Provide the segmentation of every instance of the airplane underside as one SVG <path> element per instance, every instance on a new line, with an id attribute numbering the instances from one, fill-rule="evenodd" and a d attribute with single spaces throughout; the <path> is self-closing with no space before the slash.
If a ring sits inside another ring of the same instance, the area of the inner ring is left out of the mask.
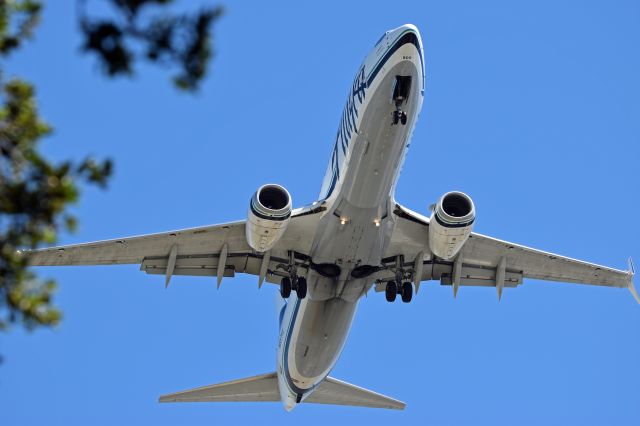
<path id="1" fill-rule="evenodd" d="M 633 264 L 625 271 L 561 256 L 472 232 L 476 206 L 468 195 L 454 190 L 443 195 L 431 208 L 430 218 L 400 205 L 394 198 L 395 188 L 421 106 L 424 92 L 424 61 L 420 34 L 412 24 L 387 31 L 364 60 L 349 91 L 319 199 L 311 205 L 294 209 L 289 191 L 276 184 L 264 184 L 251 196 L 246 220 L 168 232 L 36 250 L 25 253 L 31 265 L 94 265 L 139 264 L 142 272 L 163 275 L 165 288 L 176 275 L 212 277 L 220 289 L 223 279 L 241 273 L 256 275 L 259 289 L 264 283 L 279 284 L 281 308 L 278 313 L 280 326 L 275 372 L 162 396 L 159 402 L 281 401 L 287 411 L 302 403 L 314 403 L 404 409 L 401 401 L 328 377 L 344 346 L 360 299 L 374 287 L 376 292 L 384 292 L 387 302 L 410 302 L 424 280 L 452 286 L 454 298 L 461 286 L 495 287 L 499 301 L 505 288 L 517 288 L 525 278 L 586 284 L 628 289 L 640 304 L 640 298 L 633 284 Z"/>
<path id="2" fill-rule="evenodd" d="M 393 229 L 390 213 L 393 205 L 392 193 L 421 104 L 421 93 L 415 89 L 422 78 L 422 65 L 410 58 L 415 55 L 415 46 L 408 43 L 388 59 L 387 66 L 377 74 L 375 87 L 366 89 L 363 95 L 364 99 L 349 141 L 349 154 L 338 178 L 339 183 L 328 199 L 327 212 L 321 220 L 311 247 L 310 258 L 315 264 L 335 264 L 341 273 L 333 277 L 326 277 L 315 271 L 308 271 L 305 278 L 308 293 L 304 299 L 294 298 L 290 303 L 284 316 L 292 321 L 283 327 L 284 339 L 280 348 L 278 376 L 285 406 L 289 409 L 312 396 L 334 366 L 342 350 L 352 324 L 358 301 L 373 285 L 371 277 L 379 268 Z"/>

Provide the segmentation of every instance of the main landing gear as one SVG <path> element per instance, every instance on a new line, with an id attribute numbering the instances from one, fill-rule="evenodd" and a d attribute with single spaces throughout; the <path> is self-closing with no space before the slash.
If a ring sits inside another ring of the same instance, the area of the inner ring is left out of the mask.
<path id="1" fill-rule="evenodd" d="M 387 267 L 387 269 L 395 273 L 395 278 L 388 281 L 386 281 L 385 293 L 387 302 L 395 302 L 397 295 L 401 295 L 401 300 L 405 303 L 411 302 L 413 294 L 413 285 L 411 281 L 413 276 L 413 271 L 409 269 L 405 269 L 404 260 L 403 256 L 396 257 L 394 266 Z"/>
<path id="2" fill-rule="evenodd" d="M 297 274 L 297 269 L 295 261 L 295 257 L 293 252 L 289 252 L 289 265 L 279 265 L 287 272 L 285 272 L 288 276 L 283 277 L 280 284 L 280 293 L 283 299 L 287 299 L 291 294 L 292 290 L 295 290 L 296 294 L 299 299 L 304 299 L 307 294 L 307 281 L 305 277 L 299 276 Z"/>
<path id="3" fill-rule="evenodd" d="M 400 285 L 394 281 L 389 281 L 386 285 L 386 291 L 385 289 L 386 299 L 389 302 L 393 302 L 396 300 L 396 296 L 400 293 L 401 298 L 404 303 L 408 303 L 412 300 L 413 292 L 413 287 L 411 282 L 405 282 Z"/>
<path id="4" fill-rule="evenodd" d="M 306 278 L 302 277 L 294 277 L 293 280 L 289 277 L 285 277 L 281 279 L 280 289 L 280 293 L 283 298 L 288 299 L 293 289 L 296 293 L 299 299 L 304 299 L 307 294 L 307 283 Z"/>

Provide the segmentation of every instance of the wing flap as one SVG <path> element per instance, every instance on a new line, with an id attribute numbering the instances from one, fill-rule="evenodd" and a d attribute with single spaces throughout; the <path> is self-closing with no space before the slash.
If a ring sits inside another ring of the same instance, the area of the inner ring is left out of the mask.
<path id="1" fill-rule="evenodd" d="M 498 268 L 471 264 L 463 262 L 460 275 L 459 282 L 459 286 L 470 286 L 495 287 L 498 274 Z M 423 262 L 421 281 L 435 280 L 439 280 L 442 285 L 453 285 L 454 262 L 449 262 L 438 260 L 428 260 Z M 521 271 L 514 270 L 510 269 L 505 271 L 503 287 L 514 288 L 523 283 L 523 276 Z M 376 284 L 375 291 L 380 292 L 385 291 L 386 282 L 380 282 Z M 380 274 L 381 279 L 394 279 L 393 273 L 387 273 L 386 275 Z"/>

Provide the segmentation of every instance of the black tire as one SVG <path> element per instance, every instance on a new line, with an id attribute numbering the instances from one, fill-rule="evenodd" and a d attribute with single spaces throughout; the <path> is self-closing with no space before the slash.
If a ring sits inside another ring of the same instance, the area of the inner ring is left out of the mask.
<path id="1" fill-rule="evenodd" d="M 285 299 L 289 298 L 292 288 L 291 279 L 287 277 L 285 277 L 281 280 L 280 289 L 281 297 Z"/>
<path id="2" fill-rule="evenodd" d="M 412 283 L 408 282 L 404 282 L 402 285 L 402 292 L 401 296 L 404 303 L 408 303 L 412 300 L 413 288 Z"/>
<path id="3" fill-rule="evenodd" d="M 307 282 L 305 278 L 300 276 L 297 280 L 296 285 L 296 292 L 297 296 L 299 299 L 303 299 L 306 297 L 307 293 Z"/>
<path id="4" fill-rule="evenodd" d="M 402 112 L 400 119 L 402 125 L 406 125 L 407 121 L 407 114 L 404 112 Z"/>
<path id="5" fill-rule="evenodd" d="M 386 287 L 386 300 L 389 302 L 393 302 L 395 301 L 398 290 L 398 289 L 397 285 L 395 281 L 388 281 Z"/>
<path id="6" fill-rule="evenodd" d="M 396 125 L 397 125 L 400 119 L 400 115 L 398 111 L 394 111 L 393 114 L 393 124 Z"/>

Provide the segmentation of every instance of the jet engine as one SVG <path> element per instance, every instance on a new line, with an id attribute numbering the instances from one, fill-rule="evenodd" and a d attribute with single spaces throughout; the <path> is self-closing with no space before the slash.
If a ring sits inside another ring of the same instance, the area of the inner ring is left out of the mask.
<path id="1" fill-rule="evenodd" d="M 432 214 L 429 225 L 429 243 L 431 251 L 434 255 L 443 259 L 450 259 L 456 256 L 470 235 L 472 230 L 472 226 L 475 219 L 475 208 L 473 202 L 469 196 L 461 192 L 453 192 L 445 193 L 432 208 Z"/>
<path id="2" fill-rule="evenodd" d="M 260 187 L 251 198 L 246 225 L 246 238 L 250 247 L 259 252 L 264 252 L 272 248 L 283 235 L 289 223 L 292 209 L 292 205 L 291 198 L 287 190 L 282 186 L 274 184 L 267 184 Z"/>

